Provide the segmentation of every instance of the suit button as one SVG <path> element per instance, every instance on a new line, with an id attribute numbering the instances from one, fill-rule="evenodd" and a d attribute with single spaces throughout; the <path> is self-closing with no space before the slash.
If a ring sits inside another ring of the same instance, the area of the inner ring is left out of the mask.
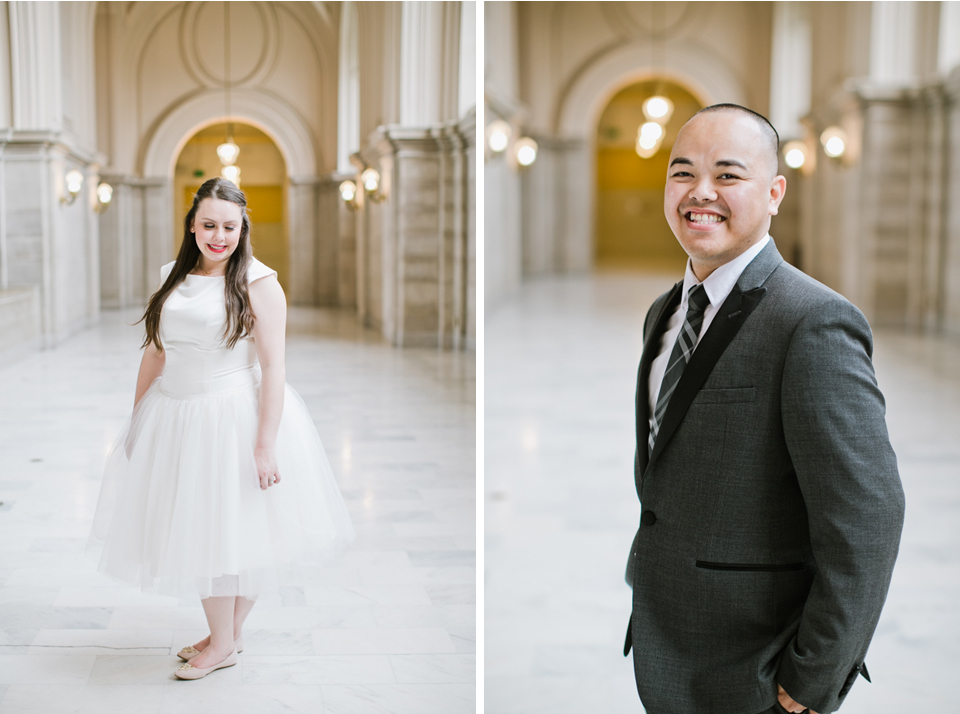
<path id="1" fill-rule="evenodd" d="M 641 517 L 641 526 L 653 526 L 656 522 L 657 518 L 655 513 L 650 510 L 643 510 Z"/>

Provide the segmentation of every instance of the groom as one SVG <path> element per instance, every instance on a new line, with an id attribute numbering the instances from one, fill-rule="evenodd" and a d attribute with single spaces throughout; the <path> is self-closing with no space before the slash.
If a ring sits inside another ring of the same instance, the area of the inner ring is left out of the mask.
<path id="1" fill-rule="evenodd" d="M 864 659 L 888 590 L 903 523 L 904 497 L 885 422 L 885 407 L 872 367 L 872 334 L 865 318 L 850 302 L 784 262 L 767 232 L 785 192 L 785 178 L 777 174 L 778 136 L 766 118 L 737 105 L 721 104 L 703 109 L 682 128 L 671 153 L 664 202 L 666 218 L 689 258 L 683 281 L 656 300 L 647 315 L 637 391 L 637 448 L 634 480 L 643 509 L 626 570 L 634 601 L 624 653 L 633 648 L 637 689 L 648 714 L 754 714 L 837 711 L 858 675 L 870 680 Z"/>

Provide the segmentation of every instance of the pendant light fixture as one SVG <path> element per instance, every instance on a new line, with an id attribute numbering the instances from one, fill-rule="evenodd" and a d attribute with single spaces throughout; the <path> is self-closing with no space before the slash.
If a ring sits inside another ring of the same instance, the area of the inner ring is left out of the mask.
<path id="1" fill-rule="evenodd" d="M 645 99 L 641 107 L 646 121 L 638 129 L 636 147 L 636 152 L 641 158 L 648 159 L 657 154 L 664 140 L 666 133 L 665 129 L 674 111 L 674 104 L 663 92 L 663 84 L 661 81 L 656 88 L 653 95 Z M 649 3 L 650 23 L 651 68 L 655 71 L 665 66 L 665 57 L 661 56 L 658 63 L 657 50 L 663 55 L 663 36 L 657 37 L 657 27 L 654 15 L 655 3 Z"/>
<path id="2" fill-rule="evenodd" d="M 227 120 L 227 128 L 226 141 L 218 146 L 216 152 L 223 166 L 221 176 L 233 182 L 239 187 L 240 183 L 240 169 L 235 165 L 239 155 L 240 150 L 233 138 L 233 125 L 231 119 L 231 103 L 230 46 L 230 18 L 229 1 L 224 1 L 224 71 L 225 93 L 225 116 Z"/>

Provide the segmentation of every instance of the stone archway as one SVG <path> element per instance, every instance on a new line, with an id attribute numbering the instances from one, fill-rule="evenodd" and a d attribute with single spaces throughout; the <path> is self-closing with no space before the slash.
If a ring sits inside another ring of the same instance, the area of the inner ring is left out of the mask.
<path id="1" fill-rule="evenodd" d="M 256 127 L 268 135 L 277 145 L 283 155 L 291 180 L 316 176 L 319 157 L 307 128 L 294 110 L 277 97 L 261 90 L 237 89 L 231 91 L 231 117 L 223 115 L 223 92 L 218 90 L 205 92 L 195 96 L 170 110 L 152 132 L 142 155 L 142 176 L 149 177 L 171 175 L 179 152 L 193 134 L 210 125 L 226 121 L 244 122 Z"/>
<path id="2" fill-rule="evenodd" d="M 747 104 L 746 92 L 733 70 L 726 66 L 722 58 L 706 48 L 694 46 L 686 47 L 682 52 L 665 50 L 662 64 L 655 66 L 651 64 L 649 46 L 633 44 L 610 52 L 581 70 L 568 85 L 557 107 L 555 130 L 563 137 L 590 137 L 604 108 L 615 94 L 628 85 L 654 78 L 661 78 L 685 87 L 704 105 L 721 102 Z"/>

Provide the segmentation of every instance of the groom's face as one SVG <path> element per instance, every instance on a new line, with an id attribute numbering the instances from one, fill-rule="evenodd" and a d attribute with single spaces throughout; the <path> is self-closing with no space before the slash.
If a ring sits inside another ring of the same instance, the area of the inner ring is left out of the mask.
<path id="1" fill-rule="evenodd" d="M 776 153 L 755 119 L 739 110 L 719 110 L 697 115 L 682 128 L 671 153 L 664 198 L 665 215 L 673 232 L 692 261 L 692 266 L 698 279 L 703 280 L 718 267 L 734 259 L 766 235 L 772 215 L 776 214 L 785 189 L 785 178 L 776 175 Z"/>

